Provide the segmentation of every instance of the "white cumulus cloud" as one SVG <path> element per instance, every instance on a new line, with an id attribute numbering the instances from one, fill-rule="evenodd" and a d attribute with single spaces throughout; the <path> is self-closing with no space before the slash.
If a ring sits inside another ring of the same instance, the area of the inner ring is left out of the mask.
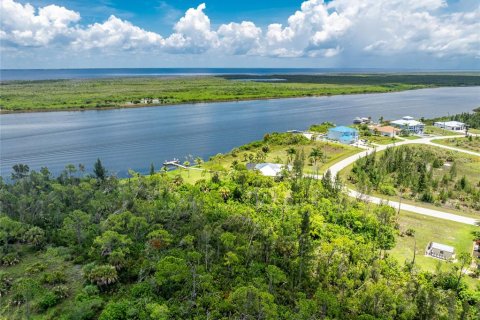
<path id="1" fill-rule="evenodd" d="M 149 32 L 131 24 L 130 22 L 122 20 L 112 15 L 102 24 L 97 23 L 90 25 L 85 29 L 79 29 L 77 32 L 77 39 L 72 42 L 72 46 L 81 49 L 104 48 L 111 48 L 121 50 L 127 50 L 153 48 L 159 48 L 163 46 L 164 42 L 163 38 L 159 35 L 153 32 Z"/>
<path id="2" fill-rule="evenodd" d="M 1 0 L 0 5 L 1 18 L 0 21 L 0 39 L 8 44 L 15 46 L 44 46 L 56 41 L 60 41 L 64 42 L 73 37 L 75 32 L 71 25 L 80 20 L 80 14 L 74 11 L 55 5 L 51 5 L 41 8 L 37 11 L 34 7 L 29 4 L 23 5 L 12 0 Z"/>
<path id="3" fill-rule="evenodd" d="M 479 6 L 470 11 L 452 12 L 448 10 L 448 3 L 444 0 L 335 0 L 326 2 L 322 0 L 307 0 L 285 21 L 270 24 L 263 29 L 251 21 L 225 23 L 214 29 L 206 12 L 206 3 L 201 3 L 195 8 L 191 8 L 174 24 L 172 34 L 164 36 L 141 28 L 127 21 L 111 16 L 104 22 L 82 25 L 80 14 L 64 7 L 53 5 L 37 8 L 29 4 L 24 5 L 12 0 L 1 0 L 0 38 L 4 47 L 35 47 L 64 46 L 77 50 L 100 49 L 106 51 L 119 52 L 136 50 L 171 53 L 230 55 L 250 55 L 270 57 L 306 57 L 324 59 L 345 55 L 369 55 L 388 56 L 420 53 L 436 57 L 479 57 L 480 29 L 480 10 Z"/>

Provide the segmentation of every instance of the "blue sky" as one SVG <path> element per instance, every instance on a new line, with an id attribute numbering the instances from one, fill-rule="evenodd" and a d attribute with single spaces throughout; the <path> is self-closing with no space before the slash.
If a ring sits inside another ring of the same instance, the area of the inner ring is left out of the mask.
<path id="1" fill-rule="evenodd" d="M 443 69 L 480 69 L 480 8 L 477 0 L 330 0 L 309 0 L 305 1 L 287 0 L 266 1 L 262 0 L 227 1 L 157 0 L 135 1 L 105 0 L 96 1 L 84 0 L 77 1 L 63 0 L 1 0 L 0 34 L 2 58 L 0 62 L 2 68 L 67 68 L 90 67 L 331 67 Z"/>

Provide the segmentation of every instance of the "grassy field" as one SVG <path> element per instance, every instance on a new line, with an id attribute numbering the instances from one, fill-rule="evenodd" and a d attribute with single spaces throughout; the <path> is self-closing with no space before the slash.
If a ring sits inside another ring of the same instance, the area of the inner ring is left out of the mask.
<path id="1" fill-rule="evenodd" d="M 368 142 L 376 144 L 385 145 L 396 142 L 398 142 L 403 141 L 397 138 L 395 138 L 384 136 L 366 136 L 361 138 L 364 139 L 368 140 Z"/>
<path id="2" fill-rule="evenodd" d="M 421 139 L 421 137 L 414 135 L 408 135 L 410 136 L 406 136 L 400 137 L 403 139 L 410 140 L 414 140 Z"/>
<path id="3" fill-rule="evenodd" d="M 434 218 L 404 211 L 401 211 L 398 220 L 400 228 L 400 234 L 397 238 L 396 246 L 389 253 L 401 263 L 412 260 L 416 240 L 416 263 L 422 270 L 435 271 L 436 267 L 445 268 L 451 267 L 452 263 L 447 262 L 432 258 L 424 255 L 425 249 L 428 243 L 432 241 L 452 246 L 454 247 L 457 253 L 464 252 L 471 252 L 473 239 L 472 231 L 478 230 L 478 227 L 465 225 L 451 221 Z M 404 234 L 407 229 L 413 229 L 415 232 L 413 237 Z M 471 279 L 471 281 L 478 283 L 478 280 Z"/>
<path id="4" fill-rule="evenodd" d="M 333 164 L 361 151 L 361 149 L 354 147 L 337 143 L 318 141 L 311 141 L 306 145 L 299 145 L 294 148 L 299 152 L 304 152 L 306 158 L 304 172 L 308 174 L 322 174 Z M 198 180 L 211 178 L 211 172 L 226 173 L 231 169 L 234 162 L 245 165 L 250 162 L 258 162 L 260 161 L 250 160 L 249 156 L 254 155 L 261 150 L 261 146 L 242 151 L 237 148 L 226 154 L 220 154 L 213 157 L 208 161 L 190 170 L 184 169 L 179 169 L 168 171 L 167 174 L 172 177 L 181 177 L 183 181 L 194 184 Z M 271 145 L 265 159 L 259 162 L 269 162 L 286 164 L 289 161 L 287 151 L 292 146 L 285 146 Z M 318 160 L 316 168 L 308 159 L 309 155 L 313 148 L 318 148 L 327 155 L 323 160 Z M 197 170 L 195 168 L 204 170 L 205 171 Z"/>
<path id="5" fill-rule="evenodd" d="M 331 77 L 318 76 L 316 80 L 302 81 L 302 77 L 298 76 L 285 82 L 273 83 L 246 81 L 233 81 L 220 77 L 148 78 L 128 78 L 81 80 L 15 81 L 1 82 L 0 106 L 2 112 L 63 110 L 67 109 L 76 110 L 106 108 L 131 107 L 150 105 L 161 105 L 185 103 L 204 102 L 293 97 L 388 92 L 422 88 L 445 84 L 436 82 L 431 79 L 420 78 L 415 81 L 410 78 L 401 79 L 375 75 L 365 75 L 352 78 L 350 76 L 341 81 L 341 76 Z M 466 83 L 470 85 L 480 84 L 480 77 L 470 76 L 468 82 L 464 79 L 449 80 L 451 84 L 461 85 Z"/>
<path id="6" fill-rule="evenodd" d="M 294 148 L 299 152 L 304 152 L 306 159 L 304 168 L 304 172 L 314 174 L 317 170 L 320 175 L 321 174 L 334 163 L 361 151 L 359 148 L 332 142 L 315 141 L 311 141 L 306 145 L 299 145 Z M 235 160 L 239 163 L 246 163 L 251 162 L 248 158 L 249 155 L 253 155 L 260 151 L 261 147 L 253 148 L 247 151 L 231 152 L 227 154 L 213 157 L 211 161 L 205 163 L 202 167 L 212 170 L 228 170 Z M 283 146 L 273 145 L 262 162 L 287 163 L 288 159 L 287 149 L 292 146 Z M 317 163 L 317 169 L 308 160 L 309 155 L 313 148 L 319 148 L 326 156 L 323 161 L 319 160 Z"/>
<path id="7" fill-rule="evenodd" d="M 460 138 L 446 139 L 433 140 L 432 142 L 438 144 L 449 146 L 453 147 L 472 151 L 476 152 L 480 152 L 480 137 L 476 136 L 478 137 L 473 137 L 469 138 L 465 137 Z"/>
<path id="8" fill-rule="evenodd" d="M 167 172 L 167 175 L 173 178 L 177 177 L 181 177 L 182 181 L 187 183 L 194 184 L 199 180 L 204 179 L 209 179 L 211 174 L 206 171 L 191 169 L 190 170 L 184 169 L 176 169 Z"/>

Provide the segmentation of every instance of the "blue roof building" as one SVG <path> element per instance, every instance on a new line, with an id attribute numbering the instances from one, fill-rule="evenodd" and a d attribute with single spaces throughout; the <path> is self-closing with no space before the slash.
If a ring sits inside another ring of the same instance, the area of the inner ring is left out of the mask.
<path id="1" fill-rule="evenodd" d="M 351 144 L 357 142 L 359 138 L 359 135 L 358 130 L 349 127 L 343 126 L 337 126 L 339 127 L 330 128 L 328 131 L 327 135 L 328 139 L 341 142 L 342 143 L 347 144 Z"/>

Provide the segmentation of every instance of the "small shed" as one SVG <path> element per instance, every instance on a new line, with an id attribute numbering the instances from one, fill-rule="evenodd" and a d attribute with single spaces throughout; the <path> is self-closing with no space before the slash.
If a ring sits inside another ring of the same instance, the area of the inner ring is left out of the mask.
<path id="1" fill-rule="evenodd" d="M 349 127 L 343 126 L 339 126 L 332 128 L 328 129 L 327 138 L 331 140 L 338 141 L 345 144 L 351 144 L 357 142 L 359 138 L 359 135 L 358 130 Z"/>
<path id="2" fill-rule="evenodd" d="M 426 255 L 427 255 L 440 259 L 447 260 L 454 259 L 455 253 L 455 249 L 451 246 L 446 245 L 434 242 L 430 242 L 427 247 L 426 250 Z"/>

